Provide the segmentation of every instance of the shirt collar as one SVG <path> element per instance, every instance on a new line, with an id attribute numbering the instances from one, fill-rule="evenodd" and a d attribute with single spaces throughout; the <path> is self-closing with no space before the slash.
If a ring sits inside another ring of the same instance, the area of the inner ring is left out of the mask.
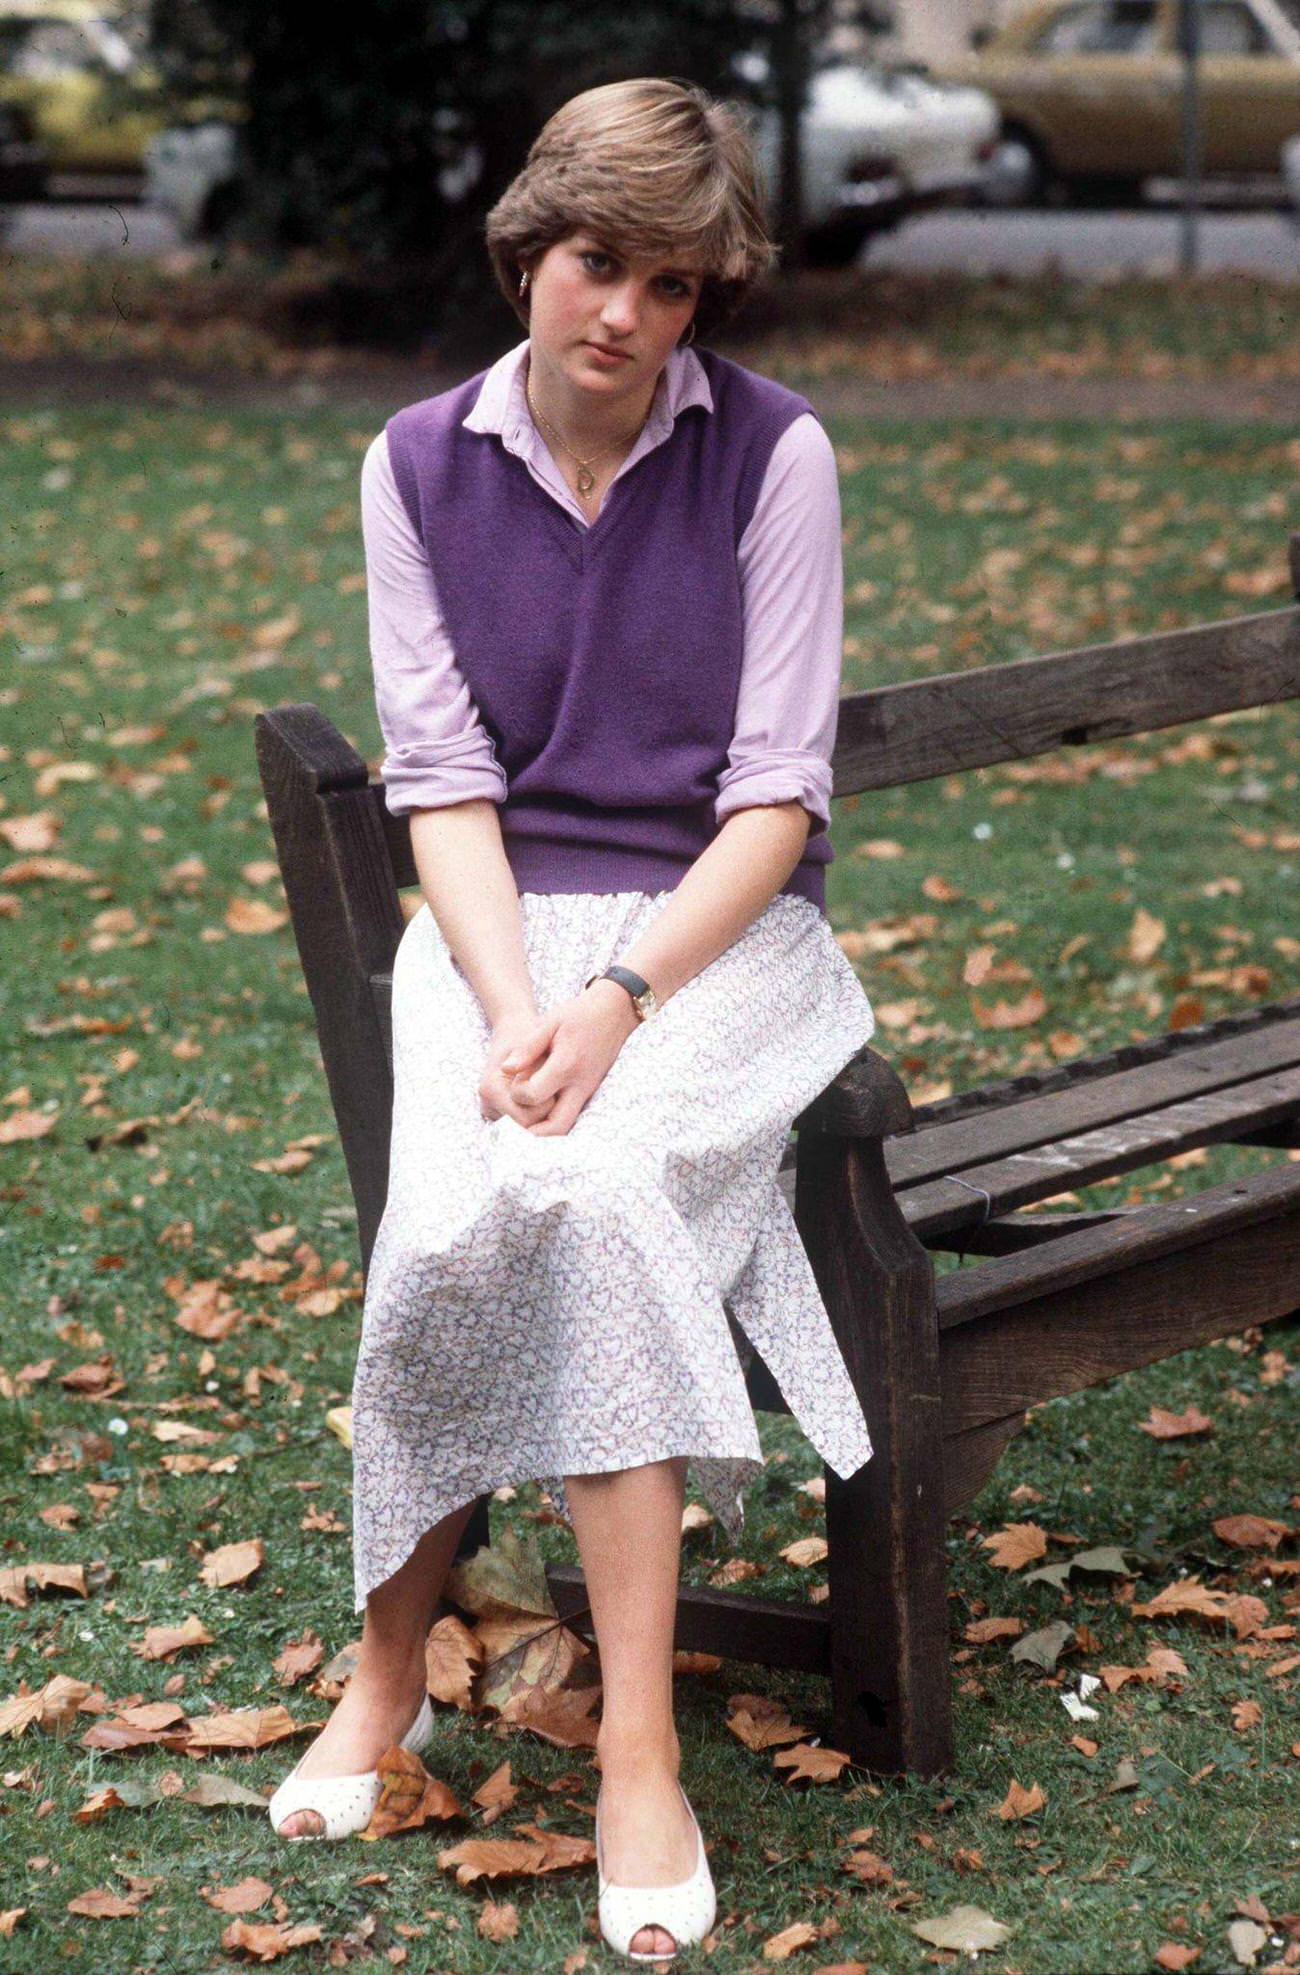
<path id="1" fill-rule="evenodd" d="M 536 440 L 536 431 L 528 408 L 524 383 L 524 361 L 531 344 L 527 338 L 507 352 L 489 368 L 473 407 L 462 423 L 467 430 L 499 434 L 510 452 L 525 453 Z M 678 345 L 670 353 L 658 379 L 648 418 L 640 436 L 640 451 L 669 436 L 678 414 L 689 405 L 698 405 L 710 413 L 715 407 L 706 371 L 692 347 Z"/>

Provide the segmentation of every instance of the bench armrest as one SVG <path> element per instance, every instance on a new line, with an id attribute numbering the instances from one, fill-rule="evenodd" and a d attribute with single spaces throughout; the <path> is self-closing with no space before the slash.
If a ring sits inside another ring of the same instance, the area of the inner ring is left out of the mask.
<path id="1" fill-rule="evenodd" d="M 793 1122 L 801 1133 L 821 1132 L 839 1138 L 878 1139 L 915 1129 L 910 1101 L 903 1083 L 892 1066 L 867 1043 Z"/>

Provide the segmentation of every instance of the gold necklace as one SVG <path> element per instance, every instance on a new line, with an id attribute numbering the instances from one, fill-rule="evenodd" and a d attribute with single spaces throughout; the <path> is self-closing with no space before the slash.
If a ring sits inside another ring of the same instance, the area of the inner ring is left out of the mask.
<path id="1" fill-rule="evenodd" d="M 526 397 L 531 412 L 559 442 L 562 447 L 578 464 L 578 490 L 581 495 L 586 496 L 590 494 L 595 484 L 595 476 L 590 469 L 592 461 L 598 460 L 624 443 L 627 437 L 634 441 L 648 420 L 649 409 L 635 432 L 616 440 L 585 459 L 580 458 L 551 422 L 541 413 L 532 396 L 530 379 L 526 387 Z"/>

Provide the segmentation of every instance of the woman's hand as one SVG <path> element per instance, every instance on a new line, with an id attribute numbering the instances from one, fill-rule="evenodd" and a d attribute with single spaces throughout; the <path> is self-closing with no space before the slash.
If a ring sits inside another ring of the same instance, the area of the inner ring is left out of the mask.
<path id="1" fill-rule="evenodd" d="M 512 1104 L 522 1108 L 522 1122 L 539 1135 L 567 1134 L 640 1020 L 626 990 L 614 981 L 601 979 L 545 1015 L 536 1017 L 501 1055 L 502 1074 L 513 1078 L 509 1085 Z"/>
<path id="2" fill-rule="evenodd" d="M 523 1106 L 514 1097 L 512 1073 L 503 1066 L 503 1060 L 535 1037 L 540 1019 L 534 1009 L 503 1016 L 494 1027 L 478 1091 L 481 1115 L 490 1122 L 503 1115 L 511 1116 L 522 1125 L 530 1125 L 547 1111 L 535 1103 Z"/>

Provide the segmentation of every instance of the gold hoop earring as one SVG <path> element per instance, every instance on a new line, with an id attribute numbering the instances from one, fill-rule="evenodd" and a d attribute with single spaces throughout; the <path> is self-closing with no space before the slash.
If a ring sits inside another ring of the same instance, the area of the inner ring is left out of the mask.
<path id="1" fill-rule="evenodd" d="M 693 316 L 689 326 L 689 333 L 679 340 L 679 347 L 688 347 L 694 342 L 696 326 L 695 319 Z"/>

